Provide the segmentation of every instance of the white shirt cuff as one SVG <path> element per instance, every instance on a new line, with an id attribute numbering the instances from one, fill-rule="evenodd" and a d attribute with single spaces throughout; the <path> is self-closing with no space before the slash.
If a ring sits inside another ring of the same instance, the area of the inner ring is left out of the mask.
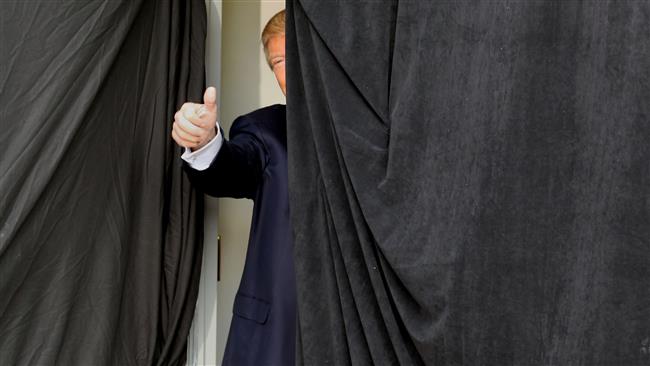
<path id="1" fill-rule="evenodd" d="M 201 171 L 207 169 L 217 155 L 223 143 L 223 137 L 217 124 L 217 135 L 208 143 L 199 150 L 192 152 L 189 148 L 185 148 L 185 152 L 180 157 L 189 164 L 193 169 Z"/>

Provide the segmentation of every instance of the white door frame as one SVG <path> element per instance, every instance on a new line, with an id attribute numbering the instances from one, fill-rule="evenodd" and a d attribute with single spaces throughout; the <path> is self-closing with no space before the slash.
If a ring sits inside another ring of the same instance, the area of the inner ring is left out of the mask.
<path id="1" fill-rule="evenodd" d="M 193 323 L 188 337 L 187 356 L 186 364 L 192 366 L 205 365 L 217 365 L 222 361 L 217 359 L 217 287 L 219 246 L 217 228 L 218 200 L 205 196 L 204 232 L 204 244 L 200 284 Z M 208 86 L 214 86 L 220 91 L 221 57 L 222 0 L 205 0 L 207 16 L 206 61 L 206 80 Z"/>

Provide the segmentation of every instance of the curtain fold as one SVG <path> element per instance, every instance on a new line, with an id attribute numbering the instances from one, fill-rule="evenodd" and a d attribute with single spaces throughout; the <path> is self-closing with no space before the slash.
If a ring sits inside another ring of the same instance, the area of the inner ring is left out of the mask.
<path id="1" fill-rule="evenodd" d="M 287 110 L 291 215 L 294 227 L 299 320 L 298 355 L 299 364 L 508 365 L 644 365 L 650 362 L 650 126 L 650 3 L 642 1 L 435 1 L 331 2 L 292 0 L 287 3 Z"/>
<path id="2" fill-rule="evenodd" d="M 206 24 L 205 3 L 201 0 L 82 2 L 74 1 L 42 2 L 3 1 L 0 5 L 0 120 L 2 124 L 0 174 L 0 364 L 133 365 L 161 365 L 184 364 L 186 340 L 192 320 L 198 288 L 202 248 L 202 200 L 192 188 L 181 170 L 180 150 L 169 137 L 174 112 L 187 100 L 200 101 L 204 85 L 204 56 Z"/>

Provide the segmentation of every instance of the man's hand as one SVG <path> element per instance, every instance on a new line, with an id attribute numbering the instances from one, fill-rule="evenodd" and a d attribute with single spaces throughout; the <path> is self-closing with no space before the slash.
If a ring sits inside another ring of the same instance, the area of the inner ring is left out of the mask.
<path id="1" fill-rule="evenodd" d="M 217 107 L 216 102 L 216 89 L 213 87 L 208 87 L 204 94 L 204 104 L 188 103 L 183 104 L 181 108 L 174 116 L 174 120 L 172 133 L 172 137 L 179 146 L 189 148 L 193 151 L 197 150 L 204 146 L 216 136 Z"/>

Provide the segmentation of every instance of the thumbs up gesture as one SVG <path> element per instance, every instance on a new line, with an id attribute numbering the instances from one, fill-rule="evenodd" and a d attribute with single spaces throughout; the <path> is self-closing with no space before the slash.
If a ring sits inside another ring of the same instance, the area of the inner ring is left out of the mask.
<path id="1" fill-rule="evenodd" d="M 172 133 L 172 137 L 179 146 L 189 148 L 193 151 L 197 150 L 204 146 L 213 139 L 216 135 L 217 108 L 216 101 L 216 88 L 210 87 L 204 92 L 204 104 L 190 103 L 184 103 L 180 110 L 175 113 Z"/>

